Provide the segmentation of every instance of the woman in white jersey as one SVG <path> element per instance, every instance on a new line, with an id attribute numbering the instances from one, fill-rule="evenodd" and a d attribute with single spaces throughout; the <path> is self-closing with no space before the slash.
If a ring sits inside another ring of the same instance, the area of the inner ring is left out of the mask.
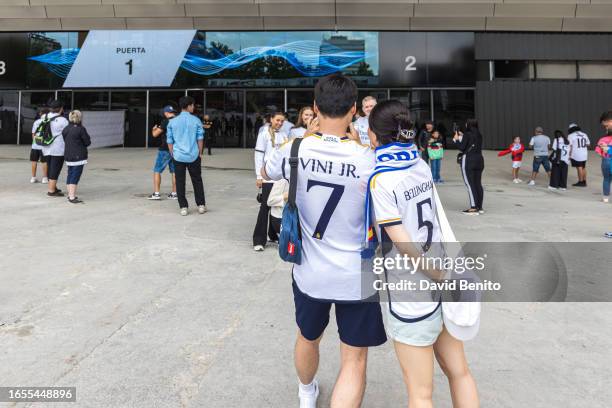
<path id="1" fill-rule="evenodd" d="M 369 122 L 369 135 L 372 146 L 376 147 L 376 169 L 370 179 L 368 191 L 368 208 L 371 203 L 384 258 L 390 258 L 405 254 L 416 259 L 425 253 L 429 256 L 443 246 L 441 223 L 437 215 L 442 209 L 438 205 L 431 172 L 427 165 L 419 156 L 418 149 L 412 141 L 413 135 L 408 108 L 396 99 L 379 103 L 372 111 Z M 448 378 L 454 407 L 479 407 L 479 400 L 476 385 L 468 367 L 463 348 L 463 343 L 448 332 L 458 333 L 462 331 L 451 325 L 447 327 L 443 314 L 441 301 L 430 293 L 414 291 L 409 293 L 388 292 L 389 301 L 383 305 L 387 334 L 393 340 L 409 396 L 409 407 L 432 407 L 434 355 Z M 386 268 L 385 275 L 388 283 L 403 279 L 416 280 L 430 280 L 430 273 L 419 270 L 414 274 Z M 470 335 L 458 337 L 473 337 L 477 328 L 477 322 L 467 329 Z"/>
<path id="2" fill-rule="evenodd" d="M 263 251 L 268 240 L 273 241 L 277 241 L 278 237 L 269 219 L 270 209 L 268 205 L 268 198 L 273 185 L 272 181 L 264 181 L 261 175 L 261 169 L 265 162 L 272 154 L 277 149 L 288 140 L 287 135 L 280 131 L 285 117 L 282 112 L 277 112 L 270 116 L 269 126 L 264 128 L 259 132 L 256 144 L 254 158 L 255 163 L 256 183 L 257 187 L 262 189 L 262 193 L 260 207 L 256 224 L 253 234 L 253 247 L 255 251 Z"/>
<path id="3" fill-rule="evenodd" d="M 311 121 L 314 117 L 314 109 L 310 106 L 305 106 L 299 111 L 298 118 L 296 125 L 290 130 L 289 135 L 289 140 L 292 140 L 298 137 L 304 137 L 304 136 Z"/>

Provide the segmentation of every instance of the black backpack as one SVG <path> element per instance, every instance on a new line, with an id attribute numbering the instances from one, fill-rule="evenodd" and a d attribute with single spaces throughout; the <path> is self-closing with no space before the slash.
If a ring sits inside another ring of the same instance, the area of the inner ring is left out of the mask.
<path id="1" fill-rule="evenodd" d="M 56 137 L 53 136 L 51 129 L 51 124 L 58 116 L 52 117 L 54 118 L 49 118 L 47 114 L 42 119 L 36 130 L 34 138 L 36 145 L 41 146 L 47 146 L 51 145 L 54 141 Z"/>

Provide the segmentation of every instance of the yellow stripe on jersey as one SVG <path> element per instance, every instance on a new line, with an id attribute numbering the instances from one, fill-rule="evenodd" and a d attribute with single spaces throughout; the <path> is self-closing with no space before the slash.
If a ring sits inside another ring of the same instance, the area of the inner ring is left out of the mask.
<path id="1" fill-rule="evenodd" d="M 370 189 L 375 189 L 376 185 L 376 180 L 382 173 L 378 173 L 373 176 L 370 181 Z"/>
<path id="2" fill-rule="evenodd" d="M 382 224 L 386 224 L 395 222 L 403 220 L 399 217 L 397 218 L 393 218 L 382 220 L 377 220 L 377 224 L 382 225 Z"/>

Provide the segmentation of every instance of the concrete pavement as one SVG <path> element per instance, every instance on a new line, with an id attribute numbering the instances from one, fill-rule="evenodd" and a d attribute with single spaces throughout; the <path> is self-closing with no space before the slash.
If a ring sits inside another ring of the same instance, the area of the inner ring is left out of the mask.
<path id="1" fill-rule="evenodd" d="M 290 266 L 279 260 L 274 248 L 255 254 L 250 246 L 257 209 L 251 151 L 218 149 L 212 157 L 204 157 L 204 178 L 209 214 L 179 217 L 176 200 L 149 201 L 154 149 L 93 149 L 78 192 L 85 205 L 70 205 L 65 199 L 45 197 L 43 184 L 29 185 L 29 165 L 25 147 L 0 146 L 1 265 L 0 284 L 0 386 L 77 386 L 77 404 L 54 404 L 59 407 L 297 407 L 297 385 L 292 362 L 292 349 L 296 330 L 293 318 Z M 485 303 L 480 336 L 466 345 L 470 365 L 478 383 L 483 407 L 607 407 L 612 397 L 607 370 L 612 364 L 611 344 L 612 310 L 610 303 Z M 536 189 L 510 183 L 510 159 L 499 159 L 487 151 L 485 178 L 485 216 L 465 217 L 458 212 L 467 206 L 467 195 L 452 151 L 441 168 L 446 183 L 439 188 L 447 213 L 460 241 L 547 241 L 604 242 L 603 230 L 612 230 L 612 205 L 600 203 L 599 161 L 592 157 L 589 166 L 589 187 L 555 194 L 545 190 L 542 174 Z M 406 394 L 391 344 L 371 350 L 364 407 L 406 407 Z M 319 379 L 322 390 L 319 407 L 327 406 L 339 364 L 337 330 L 332 320 L 323 340 Z M 436 369 L 434 401 L 438 407 L 451 407 L 446 378 Z M 522 178 L 526 181 L 531 155 L 525 155 Z M 165 174 L 162 191 L 168 192 L 169 177 Z M 575 171 L 571 169 L 569 183 L 575 182 Z M 65 168 L 59 186 L 64 186 Z"/>

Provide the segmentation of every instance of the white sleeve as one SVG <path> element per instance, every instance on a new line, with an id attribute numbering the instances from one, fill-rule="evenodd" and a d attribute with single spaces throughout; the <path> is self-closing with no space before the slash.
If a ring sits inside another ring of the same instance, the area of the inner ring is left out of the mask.
<path id="1" fill-rule="evenodd" d="M 37 119 L 39 120 L 34 121 L 32 129 L 32 134 L 35 134 L 40 123 L 41 123 L 41 119 Z"/>
<path id="2" fill-rule="evenodd" d="M 254 157 L 255 171 L 257 179 L 262 179 L 261 173 L 261 169 L 264 163 L 263 163 L 267 142 L 266 136 L 265 132 L 259 132 L 255 148 Z"/>
<path id="3" fill-rule="evenodd" d="M 533 137 L 530 139 L 529 146 L 533 146 L 534 144 L 534 142 Z"/>
<path id="4" fill-rule="evenodd" d="M 555 150 L 557 149 L 557 140 L 559 139 L 555 138 L 553 142 L 552 149 Z"/>
<path id="5" fill-rule="evenodd" d="M 588 136 L 588 135 L 585 134 L 585 137 L 587 146 L 590 146 L 591 142 L 590 144 L 590 140 Z"/>
<path id="6" fill-rule="evenodd" d="M 290 176 L 290 168 L 289 159 L 291 151 L 292 142 L 288 142 L 278 149 L 275 149 L 265 162 L 265 168 L 267 176 L 272 180 L 279 180 L 283 178 L 288 180 Z"/>
<path id="7" fill-rule="evenodd" d="M 376 180 L 376 176 L 375 175 L 371 183 L 371 196 L 376 222 L 381 227 L 396 225 L 402 223 L 401 215 L 396 202 L 394 193 Z"/>

